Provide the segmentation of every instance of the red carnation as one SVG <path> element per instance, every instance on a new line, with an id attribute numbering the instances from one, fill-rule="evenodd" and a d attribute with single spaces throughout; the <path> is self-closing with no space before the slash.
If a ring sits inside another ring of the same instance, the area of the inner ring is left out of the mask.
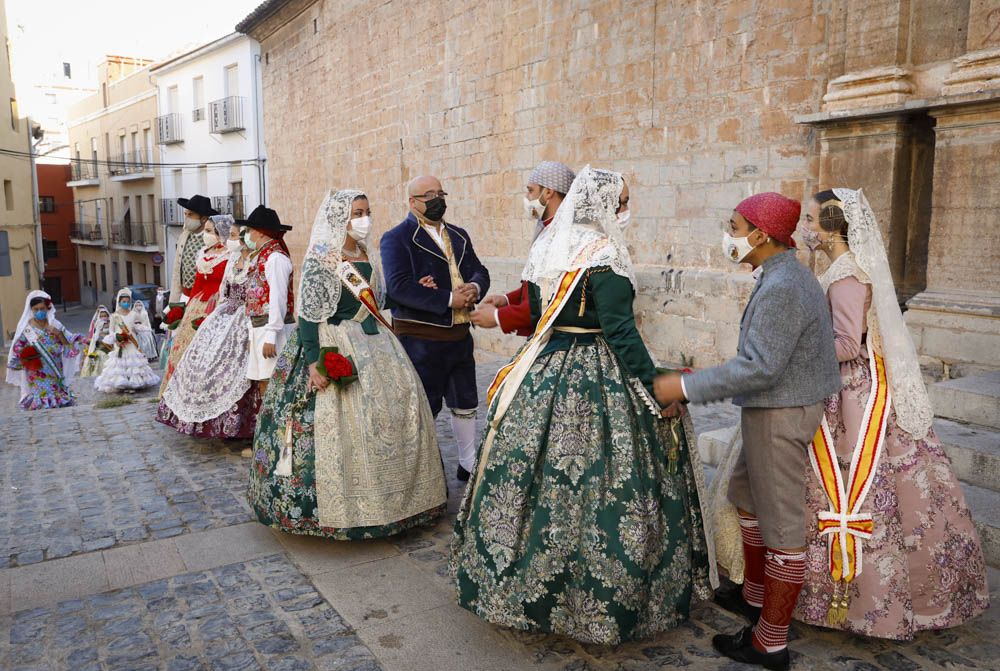
<path id="1" fill-rule="evenodd" d="M 172 307 L 167 313 L 164 320 L 169 324 L 179 321 L 183 317 L 184 311 L 183 307 Z"/>
<path id="2" fill-rule="evenodd" d="M 354 372 L 352 364 L 346 357 L 335 352 L 328 352 L 324 357 L 324 365 L 327 371 L 328 376 L 332 379 L 336 379 L 353 376 Z"/>
<path id="3" fill-rule="evenodd" d="M 19 359 L 22 365 L 26 370 L 33 371 L 38 371 L 42 369 L 43 365 L 40 354 L 34 346 L 28 345 L 22 349 L 19 355 Z"/>

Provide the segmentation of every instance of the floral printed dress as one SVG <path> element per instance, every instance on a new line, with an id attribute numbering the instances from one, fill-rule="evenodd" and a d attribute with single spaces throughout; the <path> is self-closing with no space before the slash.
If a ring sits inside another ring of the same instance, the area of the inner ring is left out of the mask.
<path id="1" fill-rule="evenodd" d="M 433 418 L 417 374 L 397 338 L 378 323 L 353 295 L 343 290 L 335 314 L 323 325 L 301 319 L 280 353 L 258 416 L 247 497 L 260 522 L 285 532 L 342 540 L 353 540 L 386 537 L 439 518 L 446 510 L 446 489 Z M 317 361 L 320 348 L 331 346 L 353 359 L 359 378 L 341 390 L 333 383 L 320 392 L 308 392 L 309 364 Z M 293 440 L 291 474 L 281 476 L 277 471 L 285 439 Z M 373 268 L 367 263 L 354 264 L 369 282 Z"/>
<path id="2" fill-rule="evenodd" d="M 602 267 L 589 270 L 555 321 L 555 331 L 531 367 L 497 427 L 485 463 L 477 463 L 456 522 L 451 561 L 460 604 L 490 622 L 518 629 L 563 634 L 584 642 L 611 645 L 670 629 L 686 619 L 692 603 L 710 596 L 708 556 L 695 476 L 686 431 L 677 423 L 654 418 L 635 383 L 637 379 L 649 394 L 656 369 L 636 329 L 632 307 L 634 295 L 629 280 Z M 530 285 L 532 319 L 537 322 L 540 312 L 538 286 Z"/>
<path id="3" fill-rule="evenodd" d="M 64 345 L 47 330 L 39 329 L 29 323 L 17 342 L 13 343 L 7 365 L 12 370 L 24 370 L 27 387 L 27 393 L 20 399 L 19 406 L 26 410 L 63 407 L 73 405 L 75 399 L 64 378 L 62 359 L 80 356 L 84 345 L 82 336 L 63 331 L 69 345 Z M 30 357 L 30 363 L 25 364 L 21 357 L 29 354 L 32 347 L 36 349 L 43 347 L 48 356 Z"/>
<path id="4" fill-rule="evenodd" d="M 959 483 L 933 429 L 923 439 L 916 439 L 898 426 L 895 411 L 891 409 L 887 424 L 884 451 L 862 511 L 871 514 L 875 521 L 873 538 L 863 541 L 863 570 L 850 584 L 847 620 L 836 628 L 868 636 L 891 639 L 912 639 L 916 631 L 954 627 L 985 611 L 989 605 L 987 574 L 980 540 Z M 842 473 L 846 473 L 872 386 L 867 350 L 863 343 L 868 336 L 866 318 L 872 290 L 853 276 L 830 284 L 828 291 L 844 385 L 842 392 L 826 400 L 826 416 L 841 461 Z M 826 618 L 833 594 L 827 537 L 818 535 L 817 513 L 830 507 L 815 472 L 809 468 L 807 484 L 807 572 L 794 617 L 817 626 L 832 627 Z"/>

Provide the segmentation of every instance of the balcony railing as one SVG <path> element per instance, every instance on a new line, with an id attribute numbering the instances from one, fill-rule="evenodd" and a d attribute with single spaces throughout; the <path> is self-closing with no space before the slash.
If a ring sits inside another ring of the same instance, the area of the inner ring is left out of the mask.
<path id="1" fill-rule="evenodd" d="M 243 104 L 244 98 L 237 96 L 231 96 L 209 103 L 211 124 L 210 132 L 215 133 L 225 133 L 243 130 L 245 129 L 243 117 Z"/>
<path id="2" fill-rule="evenodd" d="M 119 177 L 142 174 L 151 174 L 153 169 L 151 163 L 151 158 L 145 150 L 136 150 L 125 154 L 113 156 L 109 163 L 109 172 L 112 176 Z"/>
<path id="3" fill-rule="evenodd" d="M 90 161 L 71 161 L 71 181 L 82 181 L 99 179 L 97 163 Z"/>
<path id="4" fill-rule="evenodd" d="M 217 210 L 221 214 L 227 214 L 231 215 L 236 219 L 244 219 L 248 213 L 246 196 L 231 196 L 213 196 L 211 199 L 213 209 Z"/>
<path id="5" fill-rule="evenodd" d="M 178 143 L 183 141 L 181 118 L 180 113 L 171 113 L 157 117 L 157 142 L 162 145 Z"/>
<path id="6" fill-rule="evenodd" d="M 129 222 L 129 223 L 120 222 L 111 225 L 111 243 L 116 245 L 137 246 L 157 246 L 156 224 L 152 222 Z"/>
<path id="7" fill-rule="evenodd" d="M 201 107 L 193 109 L 192 114 L 192 121 L 196 122 L 204 120 L 206 116 L 206 112 L 204 107 Z"/>
<path id="8" fill-rule="evenodd" d="M 182 225 L 184 222 L 184 209 L 177 203 L 176 199 L 161 199 L 160 204 L 161 216 L 161 220 L 164 224 L 171 225 Z"/>
<path id="9" fill-rule="evenodd" d="M 71 239 L 92 242 L 102 242 L 104 238 L 103 233 L 100 226 L 75 224 L 71 227 L 70 234 Z"/>

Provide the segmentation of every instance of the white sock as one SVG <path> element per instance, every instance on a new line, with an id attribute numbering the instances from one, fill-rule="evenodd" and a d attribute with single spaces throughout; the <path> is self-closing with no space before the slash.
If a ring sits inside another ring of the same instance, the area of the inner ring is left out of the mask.
<path id="1" fill-rule="evenodd" d="M 476 441 L 477 435 L 475 410 L 465 411 L 459 410 L 460 414 L 452 413 L 452 427 L 458 449 L 459 463 L 465 470 L 471 472 L 475 464 L 476 452 Z"/>

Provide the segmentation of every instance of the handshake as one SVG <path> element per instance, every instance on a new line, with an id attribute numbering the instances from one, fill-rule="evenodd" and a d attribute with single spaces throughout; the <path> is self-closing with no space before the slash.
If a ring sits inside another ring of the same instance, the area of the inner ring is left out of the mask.
<path id="1" fill-rule="evenodd" d="M 479 289 L 475 284 L 469 283 L 464 283 L 457 286 L 452 292 L 451 300 L 449 307 L 453 309 L 469 309 L 473 308 L 479 297 Z M 418 279 L 418 283 L 422 286 L 433 289 L 439 289 L 431 274 Z"/>

